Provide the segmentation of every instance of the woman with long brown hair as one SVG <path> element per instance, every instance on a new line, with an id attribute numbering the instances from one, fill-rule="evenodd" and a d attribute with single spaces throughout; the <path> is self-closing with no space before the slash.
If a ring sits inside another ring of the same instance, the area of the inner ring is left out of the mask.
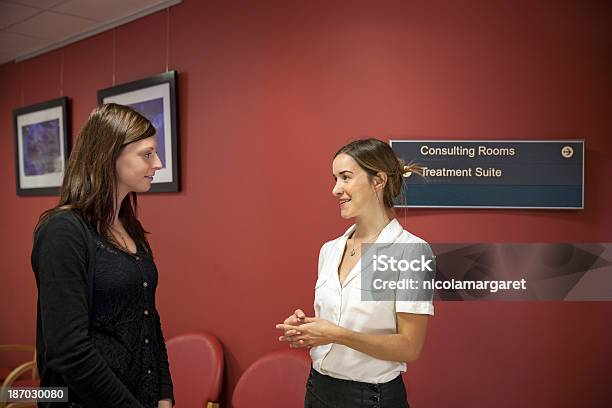
<path id="1" fill-rule="evenodd" d="M 162 165 L 157 155 L 155 129 L 149 121 L 131 108 L 115 104 L 108 104 L 94 109 L 81 131 L 68 161 L 57 206 L 43 213 L 35 230 L 32 260 L 38 291 L 37 320 L 37 360 L 42 387 L 68 387 L 69 407 L 171 407 L 173 403 L 173 388 L 160 318 L 155 305 L 157 271 L 145 231 L 137 218 L 137 193 L 149 191 L 155 173 Z M 39 407 L 52 407 L 54 403 L 39 403 Z"/>
<path id="2" fill-rule="evenodd" d="M 312 369 L 306 385 L 305 408 L 408 408 L 408 404 L 401 373 L 406 371 L 406 364 L 414 361 L 419 357 L 425 340 L 428 318 L 434 311 L 430 293 L 425 292 L 415 297 L 409 291 L 407 297 L 392 291 L 388 297 L 376 297 L 376 278 L 384 276 L 367 269 L 366 254 L 371 254 L 366 244 L 380 245 L 374 251 L 408 251 L 413 259 L 422 256 L 432 259 L 431 249 L 425 241 L 405 230 L 394 216 L 394 199 L 400 195 L 404 176 L 421 171 L 420 167 L 406 164 L 397 157 L 389 145 L 377 139 L 355 140 L 340 149 L 334 156 L 332 170 L 335 183 L 332 193 L 338 202 L 341 217 L 353 220 L 354 224 L 341 236 L 324 244 L 319 254 L 318 277 L 315 287 L 315 317 L 308 317 L 299 309 L 276 328 L 285 332 L 278 340 L 289 342 L 293 348 L 309 348 L 312 361 Z"/>

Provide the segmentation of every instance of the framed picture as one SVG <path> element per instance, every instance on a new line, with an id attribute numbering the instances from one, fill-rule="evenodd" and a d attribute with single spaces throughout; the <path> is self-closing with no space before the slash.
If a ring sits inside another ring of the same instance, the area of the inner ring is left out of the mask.
<path id="1" fill-rule="evenodd" d="M 176 110 L 176 85 L 177 75 L 176 71 L 170 71 L 152 77 L 104 89 L 98 91 L 98 101 L 100 105 L 111 102 L 131 107 L 151 121 L 156 130 L 158 153 L 163 167 L 156 172 L 150 192 L 178 192 L 180 188 L 179 180 L 178 145 L 178 127 Z"/>
<path id="2" fill-rule="evenodd" d="M 49 101 L 13 110 L 15 149 L 16 185 L 17 194 L 22 196 L 43 195 L 55 195 L 59 193 L 68 156 L 68 127 L 67 110 L 68 100 L 65 96 Z"/>

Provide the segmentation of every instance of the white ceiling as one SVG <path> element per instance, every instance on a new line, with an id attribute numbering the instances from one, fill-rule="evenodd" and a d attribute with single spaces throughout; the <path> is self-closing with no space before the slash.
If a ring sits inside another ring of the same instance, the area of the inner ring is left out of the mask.
<path id="1" fill-rule="evenodd" d="M 99 33 L 182 2 L 182 0 L 0 0 L 0 64 L 14 60 L 23 60 L 63 46 Z"/>

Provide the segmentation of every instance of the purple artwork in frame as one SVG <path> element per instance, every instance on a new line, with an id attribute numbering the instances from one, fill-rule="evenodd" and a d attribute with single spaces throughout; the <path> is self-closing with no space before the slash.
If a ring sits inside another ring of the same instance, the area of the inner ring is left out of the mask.
<path id="1" fill-rule="evenodd" d="M 13 111 L 13 118 L 15 157 L 16 193 L 21 196 L 44 195 L 57 195 L 61 185 L 69 151 L 68 136 L 69 132 L 68 111 L 68 97 L 62 97 L 53 100 L 19 108 Z"/>
<path id="2" fill-rule="evenodd" d="M 52 120 L 31 124 L 22 127 L 24 173 L 28 176 L 59 172 L 63 171 L 63 164 L 61 154 L 60 122 L 58 118 Z"/>

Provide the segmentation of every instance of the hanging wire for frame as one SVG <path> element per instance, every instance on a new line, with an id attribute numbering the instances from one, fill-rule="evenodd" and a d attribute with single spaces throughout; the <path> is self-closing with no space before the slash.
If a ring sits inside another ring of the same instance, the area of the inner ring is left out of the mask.
<path id="1" fill-rule="evenodd" d="M 64 92 L 63 88 L 64 80 L 64 47 L 61 48 L 60 59 L 60 86 L 59 91 L 60 97 L 63 96 Z"/>
<path id="2" fill-rule="evenodd" d="M 167 10 L 166 17 L 167 17 L 166 26 L 166 72 L 170 71 L 169 70 L 169 58 L 170 38 L 170 9 L 169 7 L 165 10 Z"/>
<path id="3" fill-rule="evenodd" d="M 23 62 L 20 63 L 21 79 L 21 96 L 20 94 L 21 100 L 21 105 L 22 107 L 25 105 L 25 101 L 24 82 L 24 78 L 25 74 L 24 73 L 24 69 L 25 63 Z"/>
<path id="4" fill-rule="evenodd" d="M 112 69 L 112 86 L 115 86 L 116 80 L 116 30 L 114 27 L 112 31 L 113 33 L 113 55 L 112 62 L 113 60 Z"/>

